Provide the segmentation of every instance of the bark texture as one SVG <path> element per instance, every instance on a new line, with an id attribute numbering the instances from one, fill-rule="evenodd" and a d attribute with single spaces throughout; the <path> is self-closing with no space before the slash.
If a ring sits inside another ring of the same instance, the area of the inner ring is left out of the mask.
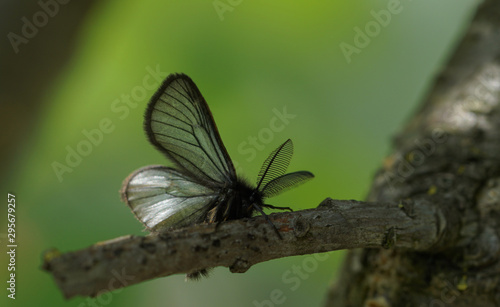
<path id="1" fill-rule="evenodd" d="M 43 268 L 51 273 L 66 298 L 72 297 L 76 295 L 93 296 L 151 279 L 181 273 L 190 273 L 205 268 L 220 266 L 228 267 L 233 273 L 245 273 L 252 265 L 277 258 L 336 250 L 365 247 L 380 248 L 398 248 L 423 251 L 428 250 L 440 245 L 443 238 L 455 237 L 455 233 L 459 231 L 457 224 L 443 227 L 444 218 L 448 213 L 429 204 L 413 207 L 410 202 L 398 203 L 374 203 L 326 199 L 318 208 L 287 213 L 269 215 L 282 236 L 281 240 L 263 217 L 237 220 L 223 223 L 218 226 L 213 224 L 197 225 L 177 230 L 154 234 L 145 237 L 137 236 L 126 236 L 105 242 L 101 242 L 81 250 L 62 254 L 56 250 L 45 252 Z"/>
<path id="2" fill-rule="evenodd" d="M 458 232 L 442 239 L 440 245 L 427 251 L 395 249 L 357 249 L 349 252 L 339 279 L 330 289 L 326 301 L 326 306 L 496 306 L 500 305 L 500 0 L 487 0 L 481 4 L 463 39 L 445 68 L 437 79 L 425 102 L 402 132 L 395 139 L 393 153 L 385 160 L 382 168 L 376 175 L 367 201 L 394 202 L 409 201 L 417 208 L 423 204 L 430 204 L 447 212 L 443 223 L 457 225 Z"/>

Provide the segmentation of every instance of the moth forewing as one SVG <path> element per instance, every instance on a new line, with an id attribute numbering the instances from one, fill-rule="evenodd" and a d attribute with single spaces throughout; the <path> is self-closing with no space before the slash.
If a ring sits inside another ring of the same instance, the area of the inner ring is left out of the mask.
<path id="1" fill-rule="evenodd" d="M 183 74 L 172 74 L 166 79 L 152 98 L 146 111 L 144 126 L 147 135 L 151 143 L 187 174 L 196 180 L 212 186 L 225 186 L 228 181 L 236 181 L 236 174 L 233 165 L 221 140 L 211 113 L 205 100 L 194 82 L 187 76 Z"/>
<path id="2" fill-rule="evenodd" d="M 200 161 L 201 165 L 200 168 L 205 169 L 211 179 L 212 178 L 217 179 L 220 183 L 229 182 L 233 179 L 230 175 L 232 172 L 228 162 L 222 159 L 223 155 L 221 150 L 216 144 L 213 140 L 213 136 L 209 135 L 210 132 L 206 130 L 199 126 L 193 126 L 193 134 L 198 141 L 201 149 L 202 147 L 205 151 L 205 155 L 200 156 L 205 160 Z"/>

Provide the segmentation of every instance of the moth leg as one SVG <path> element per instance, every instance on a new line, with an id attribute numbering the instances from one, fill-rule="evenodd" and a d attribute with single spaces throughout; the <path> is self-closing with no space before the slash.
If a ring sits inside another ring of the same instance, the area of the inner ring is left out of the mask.
<path id="1" fill-rule="evenodd" d="M 208 278 L 209 276 L 209 272 L 213 269 L 211 268 L 205 268 L 207 269 L 202 269 L 198 271 L 186 274 L 185 282 L 186 281 L 197 281 L 201 279 L 203 277 Z"/>
<path id="2" fill-rule="evenodd" d="M 223 205 L 225 201 L 225 198 L 221 199 L 220 198 L 211 204 L 211 209 L 208 210 L 208 212 L 206 220 L 207 223 L 216 223 L 216 229 L 221 222 L 225 220 L 224 215 L 226 214 L 225 211 L 227 211 L 227 205 L 225 209 Z"/>
<path id="3" fill-rule="evenodd" d="M 227 201 L 227 197 L 225 196 L 219 201 L 218 201 L 214 209 L 215 210 L 214 219 L 215 220 L 211 221 L 216 223 L 216 231 L 221 223 L 230 219 L 230 210 L 232 205 L 232 201 Z"/>
<path id="4" fill-rule="evenodd" d="M 263 215 L 267 222 L 271 225 L 278 236 L 281 241 L 283 239 L 281 235 L 276 227 L 269 218 L 263 211 L 261 207 L 254 203 L 253 202 L 253 207 Z"/>
<path id="5" fill-rule="evenodd" d="M 274 209 L 283 210 L 290 210 L 288 211 L 293 212 L 293 211 L 294 210 L 289 207 L 281 207 L 265 204 L 263 204 L 262 207 Z"/>

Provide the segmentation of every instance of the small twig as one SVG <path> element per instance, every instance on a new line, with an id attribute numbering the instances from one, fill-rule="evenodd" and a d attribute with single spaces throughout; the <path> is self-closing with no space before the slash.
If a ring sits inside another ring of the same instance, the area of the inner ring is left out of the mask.
<path id="1" fill-rule="evenodd" d="M 62 254 L 56 251 L 47 252 L 44 257 L 44 270 L 51 272 L 66 298 L 78 295 L 87 296 L 96 296 L 105 292 L 155 278 L 182 273 L 188 273 L 210 267 L 222 266 L 229 267 L 232 273 L 244 273 L 254 264 L 277 258 L 337 250 L 365 247 L 403 248 L 421 251 L 433 249 L 444 244 L 443 239 L 456 238 L 449 234 L 458 233 L 455 225 L 460 223 L 446 223 L 445 213 L 436 211 L 436 207 L 423 203 L 372 203 L 349 200 L 345 201 L 327 199 L 318 208 L 288 213 L 270 214 L 270 218 L 279 231 L 284 240 L 280 240 L 262 216 L 221 223 L 217 228 L 213 225 L 197 225 L 164 233 L 152 234 L 144 237 L 136 236 L 127 236 L 96 244 L 81 250 Z"/>

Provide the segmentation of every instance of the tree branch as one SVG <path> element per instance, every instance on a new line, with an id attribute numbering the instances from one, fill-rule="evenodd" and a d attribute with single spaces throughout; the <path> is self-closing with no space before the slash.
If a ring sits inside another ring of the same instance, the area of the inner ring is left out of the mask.
<path id="1" fill-rule="evenodd" d="M 76 295 L 92 296 L 154 278 L 183 273 L 188 273 L 204 268 L 220 266 L 229 267 L 232 273 L 244 273 L 254 264 L 282 257 L 361 247 L 369 247 L 400 248 L 421 251 L 430 250 L 456 243 L 460 230 L 458 224 L 448 218 L 457 215 L 419 200 L 399 203 L 374 203 L 349 200 L 345 201 L 326 199 L 318 208 L 287 213 L 272 214 L 270 217 L 284 239 L 279 239 L 262 216 L 226 222 L 217 225 L 197 225 L 164 233 L 152 234 L 144 237 L 138 236 L 126 236 L 96 244 L 81 250 L 62 254 L 53 250 L 45 253 L 43 268 L 54 276 L 56 282 L 67 299 Z"/>

